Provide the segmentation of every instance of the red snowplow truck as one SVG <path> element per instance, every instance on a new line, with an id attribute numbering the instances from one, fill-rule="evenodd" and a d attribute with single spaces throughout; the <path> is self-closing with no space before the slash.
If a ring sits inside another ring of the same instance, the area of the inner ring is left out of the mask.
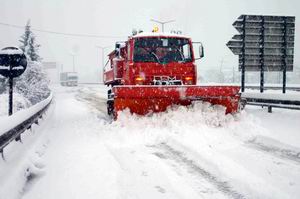
<path id="1" fill-rule="evenodd" d="M 161 112 L 166 110 L 168 106 L 174 104 L 188 106 L 191 102 L 199 100 L 209 102 L 214 105 L 221 105 L 226 107 L 226 113 L 235 113 L 238 109 L 240 97 L 239 91 L 240 86 L 202 86 L 196 85 L 197 81 L 197 68 L 194 61 L 204 56 L 203 50 L 203 46 L 199 44 L 199 57 L 195 57 L 193 43 L 190 38 L 177 34 L 155 33 L 141 33 L 128 37 L 128 40 L 124 42 L 117 42 L 114 50 L 109 55 L 109 60 L 105 67 L 103 74 L 104 84 L 112 87 L 108 92 L 107 111 L 117 117 L 117 112 L 129 108 L 130 112 L 143 115 L 153 112 Z"/>

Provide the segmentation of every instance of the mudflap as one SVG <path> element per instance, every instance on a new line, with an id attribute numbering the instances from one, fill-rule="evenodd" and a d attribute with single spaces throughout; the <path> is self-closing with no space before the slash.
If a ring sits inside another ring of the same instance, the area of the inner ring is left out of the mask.
<path id="1" fill-rule="evenodd" d="M 168 107 L 174 104 L 178 105 L 182 105 L 186 106 L 191 104 L 194 101 L 204 101 L 209 102 L 214 105 L 221 105 L 226 107 L 226 114 L 230 113 L 234 113 L 238 111 L 240 98 L 240 93 L 239 95 L 240 87 L 238 86 L 201 86 L 176 85 L 172 86 L 117 86 L 113 87 L 112 92 L 114 95 L 113 99 L 113 103 L 114 115 L 117 116 L 117 112 L 129 108 L 131 113 L 135 113 L 141 115 L 145 115 L 152 112 L 161 112 L 165 111 Z"/>

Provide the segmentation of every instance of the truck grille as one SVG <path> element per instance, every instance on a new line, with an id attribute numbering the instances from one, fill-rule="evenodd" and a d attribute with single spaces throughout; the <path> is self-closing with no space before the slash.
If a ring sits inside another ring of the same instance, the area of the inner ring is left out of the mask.
<path id="1" fill-rule="evenodd" d="M 177 77 L 163 76 L 154 76 L 153 80 L 153 84 L 156 85 L 182 85 L 182 80 L 179 80 L 175 78 Z"/>

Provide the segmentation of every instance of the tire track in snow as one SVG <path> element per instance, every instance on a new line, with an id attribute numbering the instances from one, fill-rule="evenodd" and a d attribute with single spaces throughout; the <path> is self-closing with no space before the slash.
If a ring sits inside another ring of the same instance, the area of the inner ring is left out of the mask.
<path id="1" fill-rule="evenodd" d="M 289 149 L 281 148 L 283 147 L 269 145 L 261 142 L 259 142 L 255 139 L 254 139 L 245 143 L 246 145 L 247 146 L 251 148 L 265 153 L 279 158 L 284 159 L 290 160 L 297 163 L 300 163 L 300 152 L 297 152 Z"/>
<path id="2" fill-rule="evenodd" d="M 183 153 L 179 151 L 176 150 L 170 146 L 165 143 L 161 143 L 160 145 L 152 146 L 153 147 L 159 149 L 163 151 L 163 153 L 158 152 L 154 152 L 154 156 L 155 155 L 159 158 L 163 159 L 168 160 L 168 159 L 179 164 L 182 169 L 182 164 L 189 172 L 190 173 L 194 173 L 198 175 L 214 186 L 217 190 L 229 198 L 238 199 L 242 199 L 246 198 L 246 197 L 232 188 L 226 181 L 222 181 L 219 179 L 214 175 L 200 166 L 194 161 L 185 157 Z"/>
<path id="3" fill-rule="evenodd" d="M 106 121 L 110 121 L 110 119 L 107 114 L 106 106 L 106 99 L 100 97 L 96 95 L 92 89 L 90 89 L 90 92 L 86 92 L 82 90 L 78 90 L 78 92 L 79 93 L 75 94 L 75 99 L 82 102 L 86 103 L 94 109 L 98 111 L 101 114 L 97 114 L 100 119 L 104 119 Z"/>

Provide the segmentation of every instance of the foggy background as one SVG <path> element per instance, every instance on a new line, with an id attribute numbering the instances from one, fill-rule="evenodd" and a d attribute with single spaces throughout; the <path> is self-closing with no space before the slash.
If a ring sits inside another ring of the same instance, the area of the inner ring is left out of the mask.
<path id="1" fill-rule="evenodd" d="M 160 25 L 150 21 L 150 19 L 164 20 L 176 20 L 175 23 L 165 24 L 165 31 L 178 30 L 191 37 L 194 41 L 202 41 L 205 48 L 205 58 L 197 62 L 199 75 L 204 76 L 214 75 L 214 71 L 219 71 L 226 73 L 238 75 L 238 58 L 226 47 L 226 43 L 231 39 L 234 34 L 239 34 L 231 24 L 242 14 L 278 15 L 296 16 L 296 30 L 294 66 L 295 74 L 288 73 L 288 82 L 299 82 L 299 49 L 300 45 L 299 38 L 299 31 L 300 4 L 298 0 L 205 0 L 170 0 L 166 1 L 156 0 L 113 0 L 50 0 L 46 1 L 32 0 L 0 0 L 0 23 L 22 26 L 30 19 L 32 28 L 63 33 L 82 34 L 102 36 L 104 38 L 83 37 L 67 36 L 33 31 L 37 37 L 37 42 L 41 45 L 40 54 L 44 61 L 55 62 L 59 63 L 59 70 L 72 71 L 73 63 L 72 53 L 74 54 L 76 70 L 79 74 L 79 82 L 98 82 L 102 80 L 102 51 L 95 46 L 111 46 L 104 51 L 106 56 L 112 50 L 116 41 L 126 40 L 134 28 L 149 32 L 156 25 Z M 18 46 L 20 36 L 24 33 L 24 28 L 18 28 L 6 25 L 0 24 L 0 48 L 8 46 Z M 211 82 L 221 78 L 215 74 L 216 77 L 211 77 Z M 280 81 L 280 75 L 275 73 L 275 77 Z M 223 77 L 224 82 L 231 81 Z M 252 77 L 256 81 L 257 75 Z M 237 76 L 235 81 L 240 81 Z"/>

